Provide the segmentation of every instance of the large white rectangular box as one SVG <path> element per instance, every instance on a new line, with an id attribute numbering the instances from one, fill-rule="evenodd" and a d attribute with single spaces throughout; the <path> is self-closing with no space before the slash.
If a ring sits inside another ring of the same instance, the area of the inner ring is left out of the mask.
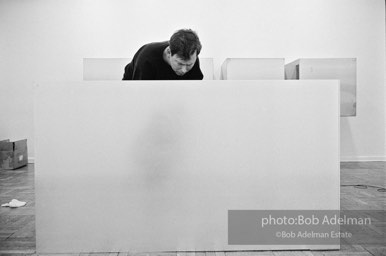
<path id="1" fill-rule="evenodd" d="M 83 81 L 97 81 L 116 80 L 114 81 L 122 80 L 125 66 L 131 62 L 132 58 L 83 58 Z M 204 76 L 204 80 L 214 80 L 214 69 L 213 58 L 199 58 L 200 64 L 200 68 Z"/>
<path id="2" fill-rule="evenodd" d="M 304 59 L 299 59 L 286 65 L 285 67 L 286 79 L 336 79 L 340 80 L 340 112 L 341 116 L 356 116 L 356 108 L 357 104 L 356 95 L 357 80 L 356 75 L 356 58 L 330 58 L 310 59 L 306 58 Z"/>
<path id="3" fill-rule="evenodd" d="M 226 80 L 284 80 L 284 58 L 227 58 L 222 65 L 221 70 L 221 79 Z"/>
<path id="4" fill-rule="evenodd" d="M 36 236 L 38 253 L 58 253 L 140 251 L 181 251 L 309 249 L 337 249 L 340 245 L 228 245 L 227 210 L 340 210 L 339 135 L 339 81 L 161 81 L 93 82 L 82 83 L 44 84 L 37 86 L 35 98 L 35 144 Z"/>

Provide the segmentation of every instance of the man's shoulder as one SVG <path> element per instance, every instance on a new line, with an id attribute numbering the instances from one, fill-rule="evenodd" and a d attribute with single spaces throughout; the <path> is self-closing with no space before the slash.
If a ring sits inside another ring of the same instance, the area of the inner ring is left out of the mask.
<path id="1" fill-rule="evenodd" d="M 169 45 L 168 41 L 163 41 L 165 42 L 154 42 L 143 45 L 139 50 L 139 52 L 144 53 L 162 53 L 167 46 Z"/>
<path id="2" fill-rule="evenodd" d="M 159 63 L 163 58 L 163 53 L 164 49 L 168 46 L 168 41 L 163 41 L 165 42 L 155 42 L 149 43 L 144 45 L 139 49 L 134 57 L 134 61 L 136 66 L 140 66 Z"/>

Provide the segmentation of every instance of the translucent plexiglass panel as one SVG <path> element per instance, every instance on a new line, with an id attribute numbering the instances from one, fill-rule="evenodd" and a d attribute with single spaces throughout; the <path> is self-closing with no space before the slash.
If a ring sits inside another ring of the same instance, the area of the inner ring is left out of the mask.
<path id="1" fill-rule="evenodd" d="M 357 87 L 356 64 L 356 58 L 321 58 L 319 59 L 300 59 L 288 64 L 285 66 L 286 72 L 286 79 L 336 79 L 340 81 L 340 112 L 341 116 L 356 116 L 357 108 L 356 109 L 357 103 L 356 95 Z"/>
<path id="2" fill-rule="evenodd" d="M 308 245 L 253 245 L 247 246 L 227 245 L 227 211 L 233 209 L 277 210 L 296 209 L 339 209 L 339 126 L 338 81 L 311 81 L 164 81 L 96 82 L 40 85 L 36 87 L 35 103 L 36 225 L 37 249 L 38 253 L 198 250 L 202 251 L 264 249 L 315 249 L 340 248 L 336 246 Z"/>

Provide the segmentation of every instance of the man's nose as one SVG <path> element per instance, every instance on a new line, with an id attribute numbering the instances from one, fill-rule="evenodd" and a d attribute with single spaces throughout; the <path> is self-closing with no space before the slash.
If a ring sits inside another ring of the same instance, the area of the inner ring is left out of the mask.
<path id="1" fill-rule="evenodd" d="M 186 73 L 187 72 L 187 68 L 188 67 L 184 66 L 181 68 L 181 72 Z"/>

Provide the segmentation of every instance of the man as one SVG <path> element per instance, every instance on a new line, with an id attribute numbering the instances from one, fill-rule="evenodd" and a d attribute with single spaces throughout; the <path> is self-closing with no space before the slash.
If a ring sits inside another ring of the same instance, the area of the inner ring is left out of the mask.
<path id="1" fill-rule="evenodd" d="M 181 29 L 174 33 L 171 37 L 169 41 L 152 43 L 142 46 L 137 52 L 130 63 L 126 65 L 123 80 L 203 80 L 203 75 L 200 69 L 199 59 L 198 56 L 202 47 L 199 39 L 196 33 L 190 29 Z"/>

